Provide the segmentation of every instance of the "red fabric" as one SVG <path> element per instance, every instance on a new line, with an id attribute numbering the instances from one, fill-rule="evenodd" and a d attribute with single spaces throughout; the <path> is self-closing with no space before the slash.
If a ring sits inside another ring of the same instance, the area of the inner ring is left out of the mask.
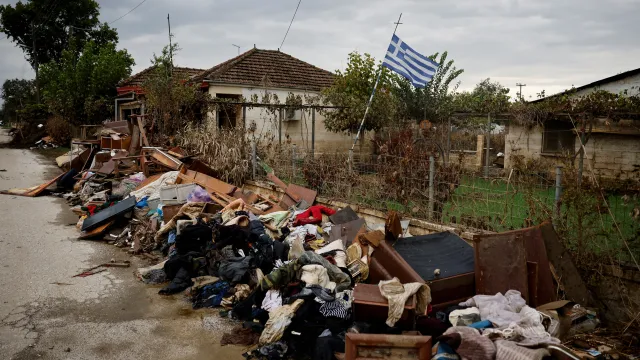
<path id="1" fill-rule="evenodd" d="M 304 212 L 296 216 L 296 220 L 294 226 L 309 224 L 317 224 L 321 223 L 322 219 L 322 214 L 331 215 L 335 214 L 337 212 L 330 208 L 320 205 L 312 206 Z"/>

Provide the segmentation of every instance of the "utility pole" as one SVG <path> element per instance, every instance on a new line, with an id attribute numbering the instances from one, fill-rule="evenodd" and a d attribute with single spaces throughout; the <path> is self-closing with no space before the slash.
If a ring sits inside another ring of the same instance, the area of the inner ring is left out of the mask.
<path id="1" fill-rule="evenodd" d="M 35 26 L 33 22 L 31 23 L 32 37 L 32 51 L 34 63 L 35 79 L 36 96 L 37 104 L 40 104 L 40 100 L 39 79 L 39 69 L 38 58 L 36 48 Z"/>
<path id="2" fill-rule="evenodd" d="M 520 90 L 519 89 L 519 94 L 518 92 L 521 101 L 523 101 L 522 91 L 522 87 L 526 86 L 526 84 L 518 83 L 515 85 L 518 86 Z"/>
<path id="3" fill-rule="evenodd" d="M 172 45 L 172 36 L 170 26 L 170 17 L 169 12 L 167 16 L 168 26 L 169 36 L 170 54 L 171 72 L 172 73 L 173 64 L 172 53 L 173 50 Z"/>

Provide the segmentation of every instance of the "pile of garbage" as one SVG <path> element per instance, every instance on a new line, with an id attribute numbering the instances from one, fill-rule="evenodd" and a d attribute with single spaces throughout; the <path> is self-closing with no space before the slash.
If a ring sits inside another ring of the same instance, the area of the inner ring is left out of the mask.
<path id="1" fill-rule="evenodd" d="M 123 139 L 133 137 L 139 143 L 139 136 L 107 131 L 99 135 L 109 139 L 109 144 L 84 141 L 86 149 L 72 154 L 67 172 L 52 181 L 33 188 L 7 190 L 7 194 L 37 196 L 56 181 L 61 194 L 79 217 L 77 225 L 81 239 L 103 239 L 134 254 L 152 259 L 153 265 L 135 270 L 138 279 L 147 284 L 162 284 L 159 296 L 185 296 L 194 308 L 220 308 L 219 316 L 236 321 L 236 328 L 221 336 L 221 343 L 249 347 L 244 356 L 249 359 L 311 358 L 322 359 L 372 357 L 419 359 L 523 359 L 605 357 L 619 359 L 634 358 L 619 348 L 581 341 L 582 348 L 572 350 L 562 345 L 567 339 L 593 332 L 600 324 L 595 310 L 571 301 L 558 300 L 557 286 L 574 275 L 570 267 L 556 264 L 558 242 L 550 223 L 510 233 L 482 235 L 472 245 L 452 232 L 413 236 L 409 232 L 410 223 L 391 211 L 383 224 L 369 224 L 348 206 L 338 210 L 316 202 L 316 191 L 280 181 L 272 172 L 267 175 L 281 190 L 279 198 L 254 192 L 221 181 L 210 167 L 181 149 L 145 146 L 137 149 Z M 580 286 L 573 286 L 564 295 L 589 303 Z M 90 276 L 110 266 L 128 266 L 128 263 L 106 263 L 77 275 Z"/>

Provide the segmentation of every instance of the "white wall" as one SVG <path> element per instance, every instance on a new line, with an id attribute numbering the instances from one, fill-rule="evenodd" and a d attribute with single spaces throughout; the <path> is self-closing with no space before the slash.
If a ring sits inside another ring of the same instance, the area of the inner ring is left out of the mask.
<path id="1" fill-rule="evenodd" d="M 326 152 L 347 151 L 351 147 L 355 133 L 353 136 L 330 132 L 325 129 L 323 116 L 316 110 L 315 123 L 315 154 Z M 282 126 L 282 142 L 289 141 L 299 149 L 311 151 L 312 129 L 312 117 L 311 110 L 307 110 L 302 113 L 301 120 L 283 121 Z M 270 113 L 264 108 L 247 108 L 245 126 L 249 127 L 254 121 L 256 126 L 256 135 L 273 139 L 278 142 L 278 116 Z M 209 94 L 216 98 L 217 94 L 231 94 L 243 96 L 249 103 L 253 95 L 257 95 L 260 102 L 265 92 L 265 88 L 240 87 L 236 86 L 216 85 L 211 84 L 209 88 Z M 306 92 L 299 90 L 275 89 L 269 88 L 268 93 L 277 95 L 279 103 L 285 103 L 289 93 L 301 96 L 305 102 L 305 95 L 318 95 L 318 92 Z M 374 133 L 370 133 L 366 138 L 362 137 L 356 149 L 362 151 L 369 152 L 371 147 L 369 138 Z M 242 120 L 242 114 L 240 110 L 235 124 L 241 125 Z M 214 113 L 210 113 L 209 117 L 215 117 Z"/>
<path id="2" fill-rule="evenodd" d="M 613 93 L 617 94 L 622 93 L 626 90 L 627 92 L 626 96 L 640 95 L 640 73 L 635 75 L 631 76 L 615 81 L 600 85 L 596 87 L 592 87 L 577 91 L 574 96 L 582 96 L 593 92 L 597 90 L 604 90 Z"/>

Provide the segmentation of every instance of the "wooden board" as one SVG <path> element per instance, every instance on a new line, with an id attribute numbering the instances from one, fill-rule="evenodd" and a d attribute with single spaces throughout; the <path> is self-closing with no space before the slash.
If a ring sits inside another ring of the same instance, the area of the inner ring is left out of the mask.
<path id="1" fill-rule="evenodd" d="M 400 335 L 374 334 L 364 334 L 346 333 L 345 360 L 366 360 L 381 359 L 426 360 L 431 359 L 432 351 L 431 347 L 432 343 L 430 336 Z"/>

